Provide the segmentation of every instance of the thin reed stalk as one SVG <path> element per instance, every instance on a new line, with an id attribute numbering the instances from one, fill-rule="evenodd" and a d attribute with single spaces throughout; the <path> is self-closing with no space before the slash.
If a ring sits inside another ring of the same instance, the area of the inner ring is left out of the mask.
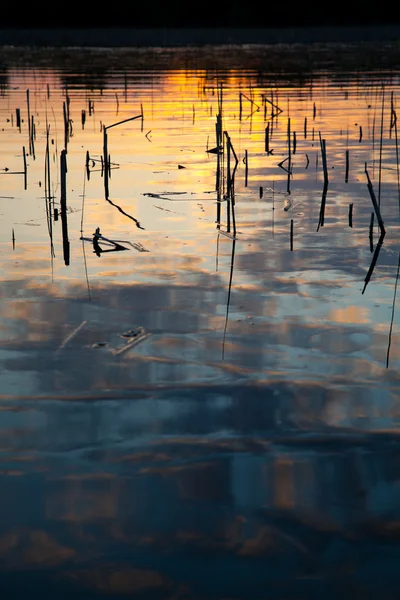
<path id="1" fill-rule="evenodd" d="M 365 162 L 365 171 L 367 178 L 367 185 L 370 195 L 375 212 L 379 225 L 381 232 L 381 233 L 385 234 L 385 229 L 383 221 L 381 215 L 379 205 L 377 202 L 374 190 L 369 176 L 367 168 L 367 164 Z"/>

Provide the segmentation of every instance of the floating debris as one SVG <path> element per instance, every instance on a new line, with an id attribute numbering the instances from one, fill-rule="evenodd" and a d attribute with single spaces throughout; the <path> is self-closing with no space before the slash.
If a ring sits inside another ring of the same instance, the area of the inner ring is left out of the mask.
<path id="1" fill-rule="evenodd" d="M 114 349 L 112 352 L 115 356 L 119 355 L 135 346 L 146 339 L 151 335 L 150 333 L 145 331 L 144 327 L 140 326 L 125 333 L 120 336 L 129 339 L 122 347 Z"/>
<path id="2" fill-rule="evenodd" d="M 292 202 L 291 198 L 287 198 L 286 200 L 285 198 L 283 210 L 285 211 L 289 211 L 292 207 Z"/>

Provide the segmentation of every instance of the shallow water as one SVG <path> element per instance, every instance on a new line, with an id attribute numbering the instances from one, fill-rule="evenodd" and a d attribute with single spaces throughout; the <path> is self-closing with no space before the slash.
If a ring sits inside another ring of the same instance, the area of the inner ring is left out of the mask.
<path id="1" fill-rule="evenodd" d="M 398 574 L 399 491 L 397 445 L 399 410 L 399 319 L 396 303 L 399 250 L 399 182 L 396 111 L 400 72 L 388 67 L 351 69 L 307 46 L 272 72 L 266 48 L 197 51 L 72 51 L 63 60 L 49 52 L 4 52 L 0 83 L 0 267 L 1 271 L 0 348 L 1 447 L 0 588 L 11 594 L 49 590 L 60 597 L 135 596 L 142 598 L 264 598 L 302 598 L 350 596 L 395 598 Z M 217 191 L 217 155 L 206 151 L 216 146 L 216 118 L 222 102 L 222 129 L 228 133 L 238 160 L 234 189 L 234 215 L 227 200 L 227 152 L 222 157 L 222 187 Z M 387 234 L 381 239 L 367 186 L 366 164 Z M 103 128 L 142 115 L 107 130 L 111 167 L 108 181 L 102 168 Z M 326 142 L 328 183 L 325 195 L 320 134 Z M 64 149 L 67 168 L 65 193 L 60 165 Z M 287 171 L 289 118 L 291 177 Z M 93 243 L 97 227 L 104 238 Z M 268 126 L 270 154 L 264 147 Z M 28 157 L 24 176 L 23 146 Z M 346 182 L 346 150 L 350 159 Z"/>

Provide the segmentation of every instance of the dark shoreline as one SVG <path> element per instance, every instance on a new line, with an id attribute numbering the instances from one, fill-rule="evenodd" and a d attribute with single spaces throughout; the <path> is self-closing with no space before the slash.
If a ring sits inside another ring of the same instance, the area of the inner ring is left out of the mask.
<path id="1" fill-rule="evenodd" d="M 333 42 L 337 43 L 360 42 L 398 42 L 400 38 L 400 25 L 364 26 L 325 26 L 273 28 L 0 28 L 0 46 L 74 47 L 178 47 L 187 46 L 259 44 L 298 43 L 316 43 Z"/>

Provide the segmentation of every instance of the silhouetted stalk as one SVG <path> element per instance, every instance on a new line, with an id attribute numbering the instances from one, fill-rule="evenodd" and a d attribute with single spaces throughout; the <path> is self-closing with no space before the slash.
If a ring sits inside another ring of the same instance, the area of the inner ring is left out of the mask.
<path id="1" fill-rule="evenodd" d="M 305 117 L 304 120 L 304 137 L 306 140 L 307 136 L 307 117 Z"/>
<path id="2" fill-rule="evenodd" d="M 248 185 L 248 152 L 249 151 L 245 150 L 244 165 L 245 163 L 245 187 L 249 186 Z"/>
<path id="3" fill-rule="evenodd" d="M 291 168 L 292 170 L 291 157 L 291 138 L 290 117 L 288 118 L 287 133 L 288 154 L 287 185 L 287 193 L 289 194 L 291 193 L 290 188 Z"/>
<path id="4" fill-rule="evenodd" d="M 395 283 L 394 296 L 392 306 L 392 310 L 391 321 L 388 340 L 388 345 L 386 361 L 386 368 L 388 368 L 389 364 L 389 359 L 391 343 L 392 332 L 394 319 L 397 288 L 399 276 L 400 268 L 400 251 L 399 253 L 399 257 L 398 261 L 396 279 Z"/>
<path id="5" fill-rule="evenodd" d="M 34 144 L 36 137 L 36 127 L 34 121 L 34 117 L 32 114 L 31 119 L 31 129 L 30 148 L 30 153 L 34 160 L 35 160 L 35 144 Z"/>
<path id="6" fill-rule="evenodd" d="M 109 197 L 109 185 L 108 181 L 109 177 L 109 167 L 108 163 L 109 159 L 108 150 L 108 142 L 107 129 L 105 126 L 103 129 L 103 146 L 104 176 L 104 180 L 105 196 L 107 200 Z"/>
<path id="7" fill-rule="evenodd" d="M 90 179 L 90 160 L 89 151 L 87 151 L 86 154 L 86 163 L 85 161 L 86 175 L 89 182 Z"/>
<path id="8" fill-rule="evenodd" d="M 328 175 L 327 161 L 326 154 L 326 144 L 325 139 L 322 139 L 321 134 L 319 131 L 319 135 L 321 150 L 322 159 L 324 175 L 324 180 L 328 183 L 329 180 Z"/>
<path id="9" fill-rule="evenodd" d="M 348 183 L 349 167 L 349 150 L 346 150 L 346 168 L 345 179 L 345 183 Z"/>
<path id="10" fill-rule="evenodd" d="M 367 178 L 367 185 L 377 218 L 381 232 L 382 233 L 384 234 L 385 232 L 384 224 L 381 215 L 379 206 L 376 200 L 376 197 L 374 191 L 368 172 L 367 168 L 367 164 L 365 162 L 365 171 Z"/>
<path id="11" fill-rule="evenodd" d="M 16 125 L 18 128 L 21 133 L 21 120 L 20 109 L 18 108 L 16 108 Z"/>
<path id="12" fill-rule="evenodd" d="M 27 187 L 27 168 L 26 153 L 25 146 L 23 146 L 23 154 L 24 172 L 24 188 L 26 191 Z"/>
<path id="13" fill-rule="evenodd" d="M 290 228 L 290 250 L 293 251 L 293 219 L 291 219 Z"/>
<path id="14" fill-rule="evenodd" d="M 55 255 L 53 241 L 52 229 L 51 206 L 51 189 L 50 166 L 49 137 L 50 127 L 46 122 L 46 139 L 45 162 L 45 176 L 44 180 L 45 184 L 45 199 L 46 213 L 50 242 L 51 260 Z M 52 265 L 53 268 L 53 262 Z"/>
<path id="15" fill-rule="evenodd" d="M 349 227 L 353 228 L 353 203 L 352 203 L 350 204 L 349 205 L 349 210 L 348 215 Z"/>
<path id="16" fill-rule="evenodd" d="M 31 124 L 30 105 L 30 96 L 29 89 L 26 90 L 27 102 L 28 124 L 28 129 L 29 149 L 29 153 L 32 154 L 31 147 L 32 134 L 31 129 Z"/>
<path id="17" fill-rule="evenodd" d="M 268 154 L 270 154 L 269 145 L 269 133 L 270 127 L 268 122 L 266 129 L 265 127 L 265 152 Z"/>
<path id="18" fill-rule="evenodd" d="M 381 188 L 382 168 L 382 159 L 383 137 L 383 133 L 384 111 L 384 98 L 385 96 L 384 87 L 383 85 L 382 92 L 382 98 L 381 119 L 380 142 L 379 165 L 378 188 L 378 203 L 380 207 Z"/>
<path id="19" fill-rule="evenodd" d="M 364 294 L 366 288 L 371 278 L 381 249 L 385 235 L 385 231 L 383 230 L 378 241 L 371 263 L 370 267 L 366 276 L 365 281 L 364 287 L 362 291 L 362 294 Z"/>
<path id="20" fill-rule="evenodd" d="M 369 233 L 370 249 L 371 254 L 373 251 L 373 233 L 374 219 L 375 213 L 373 212 L 371 212 L 370 224 L 369 229 Z"/>
<path id="21" fill-rule="evenodd" d="M 326 200 L 328 188 L 328 180 L 324 179 L 324 184 L 322 196 L 320 210 L 318 228 L 317 226 L 317 230 L 318 232 L 319 228 L 324 226 L 324 216 L 325 212 Z"/>
<path id="22" fill-rule="evenodd" d="M 63 249 L 63 254 L 65 265 L 69 266 L 70 262 L 70 245 L 68 237 L 67 212 L 66 197 L 66 177 L 67 169 L 66 154 L 66 150 L 62 150 L 60 157 L 60 170 L 61 174 L 60 181 L 61 190 L 60 201 L 60 207 L 62 227 Z"/>
<path id="23" fill-rule="evenodd" d="M 229 311 L 231 292 L 232 283 L 233 275 L 234 262 L 235 252 L 235 247 L 236 241 L 235 238 L 232 242 L 231 266 L 230 271 L 230 277 L 229 282 L 226 314 L 224 332 L 223 340 L 222 355 L 222 359 L 224 359 L 225 343 Z"/>
<path id="24" fill-rule="evenodd" d="M 398 201 L 399 215 L 400 213 L 400 187 L 399 156 L 398 138 L 397 129 L 397 117 L 396 112 L 393 108 L 394 116 L 394 124 L 393 124 L 395 132 L 395 136 L 396 156 L 397 178 L 398 196 Z"/>

